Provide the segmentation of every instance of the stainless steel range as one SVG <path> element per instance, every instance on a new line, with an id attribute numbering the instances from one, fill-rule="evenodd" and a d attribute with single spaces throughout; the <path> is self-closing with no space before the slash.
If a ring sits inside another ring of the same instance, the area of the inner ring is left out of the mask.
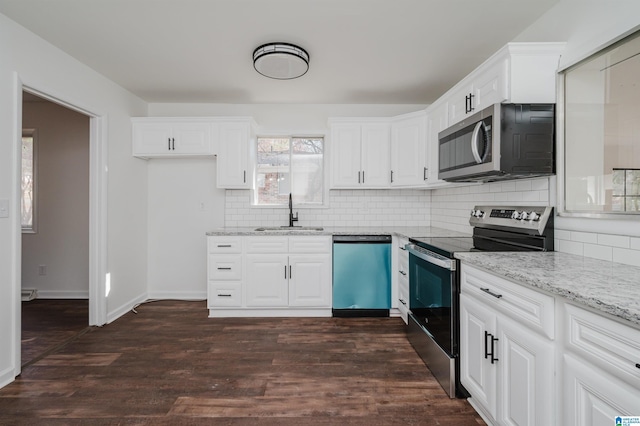
<path id="1" fill-rule="evenodd" d="M 530 206 L 509 207 L 501 206 L 476 206 L 471 212 L 469 221 L 473 228 L 473 236 L 460 238 L 447 237 L 429 238 L 411 238 L 406 248 L 409 252 L 409 273 L 410 289 L 408 337 L 413 346 L 450 397 L 467 397 L 466 392 L 459 382 L 459 261 L 453 256 L 457 252 L 480 251 L 553 251 L 554 236 L 553 227 L 553 208 Z"/>

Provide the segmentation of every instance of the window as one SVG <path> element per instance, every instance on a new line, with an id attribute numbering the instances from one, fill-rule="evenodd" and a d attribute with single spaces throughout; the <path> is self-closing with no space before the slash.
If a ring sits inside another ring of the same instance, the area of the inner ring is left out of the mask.
<path id="1" fill-rule="evenodd" d="M 21 181 L 21 223 L 23 232 L 35 232 L 36 184 L 36 148 L 35 131 L 31 130 L 23 130 L 22 143 L 22 164 L 21 168 L 22 172 Z"/>
<path id="2" fill-rule="evenodd" d="M 322 205 L 324 200 L 324 139 L 320 137 L 258 137 L 257 142 L 257 159 L 254 204 L 268 206 L 287 205 L 289 194 L 292 194 L 293 200 L 296 205 Z"/>
<path id="3" fill-rule="evenodd" d="M 564 108 L 565 112 L 564 133 L 565 162 L 564 167 L 564 195 L 565 211 L 572 214 L 640 215 L 640 102 L 640 33 L 636 33 L 565 71 L 564 76 Z"/>

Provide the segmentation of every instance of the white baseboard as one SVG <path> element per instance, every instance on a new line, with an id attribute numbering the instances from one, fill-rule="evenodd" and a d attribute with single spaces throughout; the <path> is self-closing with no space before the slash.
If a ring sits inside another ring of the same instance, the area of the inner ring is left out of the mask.
<path id="1" fill-rule="evenodd" d="M 0 372 L 0 388 L 2 388 L 11 383 L 15 380 L 15 375 L 14 368 L 12 367 L 4 370 L 5 371 Z"/>
<path id="2" fill-rule="evenodd" d="M 205 291 L 178 292 L 168 291 L 153 291 L 148 294 L 148 298 L 154 300 L 207 300 L 207 292 Z"/>
<path id="3" fill-rule="evenodd" d="M 305 308 L 297 309 L 281 308 L 243 309 L 215 308 L 217 309 L 209 309 L 209 318 L 242 317 L 332 317 L 332 308 Z"/>
<path id="4" fill-rule="evenodd" d="M 76 291 L 54 290 L 43 290 L 37 289 L 37 298 L 40 299 L 89 299 L 89 291 Z"/>
<path id="5" fill-rule="evenodd" d="M 107 313 L 107 324 L 108 324 L 116 320 L 130 311 L 134 306 L 147 300 L 148 298 L 147 294 L 144 293 L 129 301 L 122 305 L 118 308 Z"/>

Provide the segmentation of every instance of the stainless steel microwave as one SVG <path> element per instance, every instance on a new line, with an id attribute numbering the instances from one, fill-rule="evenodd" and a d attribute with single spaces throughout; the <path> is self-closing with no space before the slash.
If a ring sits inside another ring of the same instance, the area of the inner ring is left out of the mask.
<path id="1" fill-rule="evenodd" d="M 439 178 L 448 181 L 460 181 L 483 182 L 550 175 L 555 173 L 555 104 L 494 104 L 439 133 Z"/>

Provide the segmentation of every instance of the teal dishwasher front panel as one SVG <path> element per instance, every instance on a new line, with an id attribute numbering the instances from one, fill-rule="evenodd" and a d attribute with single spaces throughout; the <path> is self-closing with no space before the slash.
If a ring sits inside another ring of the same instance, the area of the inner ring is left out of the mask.
<path id="1" fill-rule="evenodd" d="M 333 309 L 390 309 L 391 305 L 390 297 L 391 287 L 391 244 L 367 243 L 333 243 Z"/>

